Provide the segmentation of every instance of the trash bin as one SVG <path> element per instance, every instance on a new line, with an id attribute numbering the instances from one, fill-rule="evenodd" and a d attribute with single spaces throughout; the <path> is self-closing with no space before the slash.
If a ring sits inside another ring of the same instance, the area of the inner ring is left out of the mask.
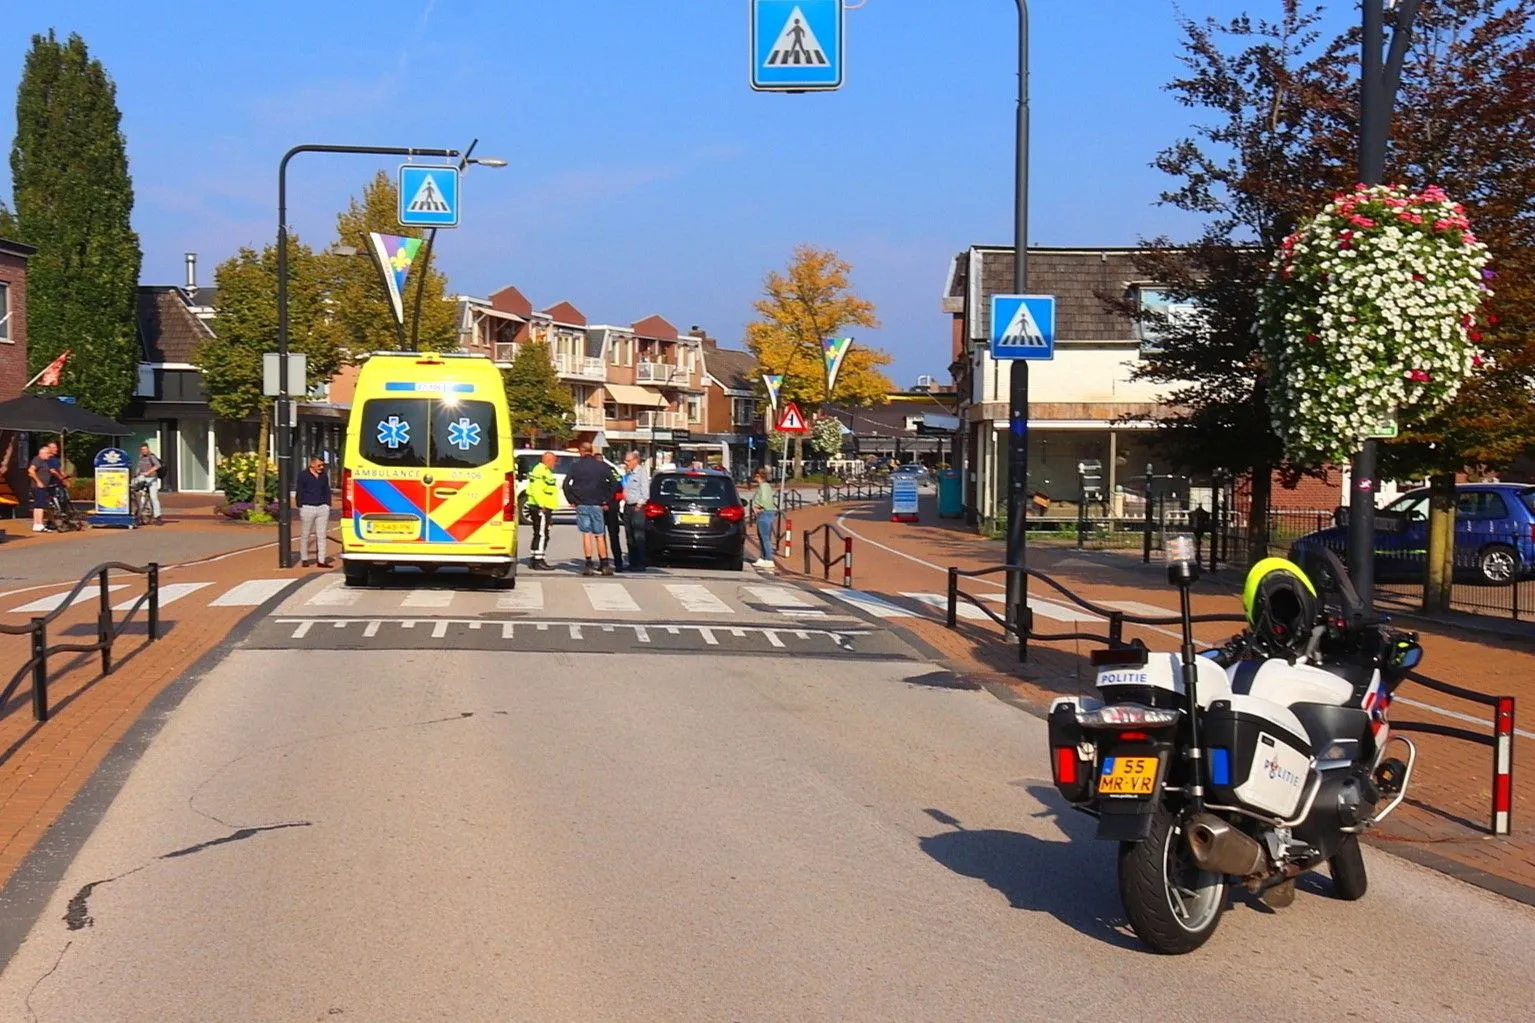
<path id="1" fill-rule="evenodd" d="M 938 472 L 938 513 L 941 518 L 960 518 L 963 513 L 963 503 L 960 470 L 945 469 Z"/>

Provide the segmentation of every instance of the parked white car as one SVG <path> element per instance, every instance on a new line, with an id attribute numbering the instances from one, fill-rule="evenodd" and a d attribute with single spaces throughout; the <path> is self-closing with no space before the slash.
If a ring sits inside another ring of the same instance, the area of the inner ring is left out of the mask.
<path id="1" fill-rule="evenodd" d="M 546 449 L 515 449 L 514 453 L 517 474 L 516 491 L 518 506 L 518 521 L 524 524 L 531 524 L 531 516 L 523 499 L 528 483 L 528 476 L 541 459 Z M 571 509 L 564 496 L 564 484 L 568 470 L 580 456 L 573 450 L 555 451 L 557 460 L 554 469 L 559 491 L 557 514 L 570 513 Z M 607 461 L 617 475 L 622 475 L 622 470 Z"/>

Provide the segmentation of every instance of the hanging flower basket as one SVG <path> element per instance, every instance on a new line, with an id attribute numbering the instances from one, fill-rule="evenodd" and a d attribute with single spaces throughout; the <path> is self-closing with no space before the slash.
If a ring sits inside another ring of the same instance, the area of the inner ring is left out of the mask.
<path id="1" fill-rule="evenodd" d="M 1336 197 L 1314 218 L 1284 240 L 1274 260 L 1272 281 L 1260 297 L 1260 328 L 1268 361 L 1272 423 L 1292 461 L 1305 466 L 1344 462 L 1386 416 L 1411 417 L 1446 406 L 1485 358 L 1479 347 L 1478 316 L 1490 293 L 1487 248 L 1474 237 L 1462 206 L 1453 202 L 1435 185 L 1415 194 L 1401 185 L 1360 187 Z"/>

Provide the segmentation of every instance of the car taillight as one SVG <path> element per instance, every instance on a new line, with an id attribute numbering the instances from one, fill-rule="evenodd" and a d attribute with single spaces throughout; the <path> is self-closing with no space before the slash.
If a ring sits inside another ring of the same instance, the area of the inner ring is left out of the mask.
<path id="1" fill-rule="evenodd" d="M 341 514 L 343 519 L 353 517 L 354 486 L 351 469 L 344 469 L 342 477 L 342 495 Z"/>
<path id="2" fill-rule="evenodd" d="M 516 504 L 516 471 L 509 471 L 504 475 L 503 494 L 503 518 L 515 518 L 517 513 Z"/>
<path id="3" fill-rule="evenodd" d="M 668 514 L 668 508 L 664 505 L 651 501 L 645 503 L 643 507 L 644 514 L 647 519 L 657 519 L 663 517 Z"/>
<path id="4" fill-rule="evenodd" d="M 744 520 L 745 514 L 744 506 L 739 505 L 734 505 L 721 508 L 718 512 L 719 516 L 726 521 L 731 522 L 740 522 Z"/>
<path id="5" fill-rule="evenodd" d="M 1054 752 L 1053 763 L 1055 775 L 1055 781 L 1057 785 L 1076 785 L 1078 778 L 1078 759 L 1076 749 L 1072 747 L 1055 747 Z"/>

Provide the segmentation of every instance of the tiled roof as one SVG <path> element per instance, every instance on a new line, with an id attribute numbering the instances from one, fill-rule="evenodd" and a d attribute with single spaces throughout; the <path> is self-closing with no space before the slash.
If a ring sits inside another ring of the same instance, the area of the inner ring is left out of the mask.
<path id="1" fill-rule="evenodd" d="M 145 361 L 160 363 L 189 363 L 196 348 L 203 340 L 213 336 L 208 324 L 191 312 L 182 289 L 172 286 L 140 286 L 137 298 L 137 321 L 140 343 Z"/>
<path id="2" fill-rule="evenodd" d="M 706 372 L 727 389 L 750 391 L 755 390 L 757 366 L 756 358 L 747 351 L 719 348 L 710 349 L 706 348 L 704 354 Z"/>
<path id="3" fill-rule="evenodd" d="M 1132 320 L 1122 312 L 1107 309 L 1099 294 L 1122 295 L 1131 285 L 1143 280 L 1135 267 L 1133 249 L 1030 249 L 1027 271 L 1027 293 L 1056 296 L 1056 339 L 1070 341 L 1123 341 L 1135 338 Z M 971 338 L 990 338 L 991 296 L 1013 293 L 1014 251 L 1009 247 L 976 247 L 966 257 L 970 267 L 955 274 L 956 287 L 963 287 L 972 306 L 968 318 Z M 971 280 L 971 273 L 979 262 L 979 281 Z"/>
<path id="4" fill-rule="evenodd" d="M 665 340 L 678 340 L 678 333 L 675 327 L 663 317 L 656 313 L 632 324 L 631 328 L 634 334 L 642 337 Z"/>

